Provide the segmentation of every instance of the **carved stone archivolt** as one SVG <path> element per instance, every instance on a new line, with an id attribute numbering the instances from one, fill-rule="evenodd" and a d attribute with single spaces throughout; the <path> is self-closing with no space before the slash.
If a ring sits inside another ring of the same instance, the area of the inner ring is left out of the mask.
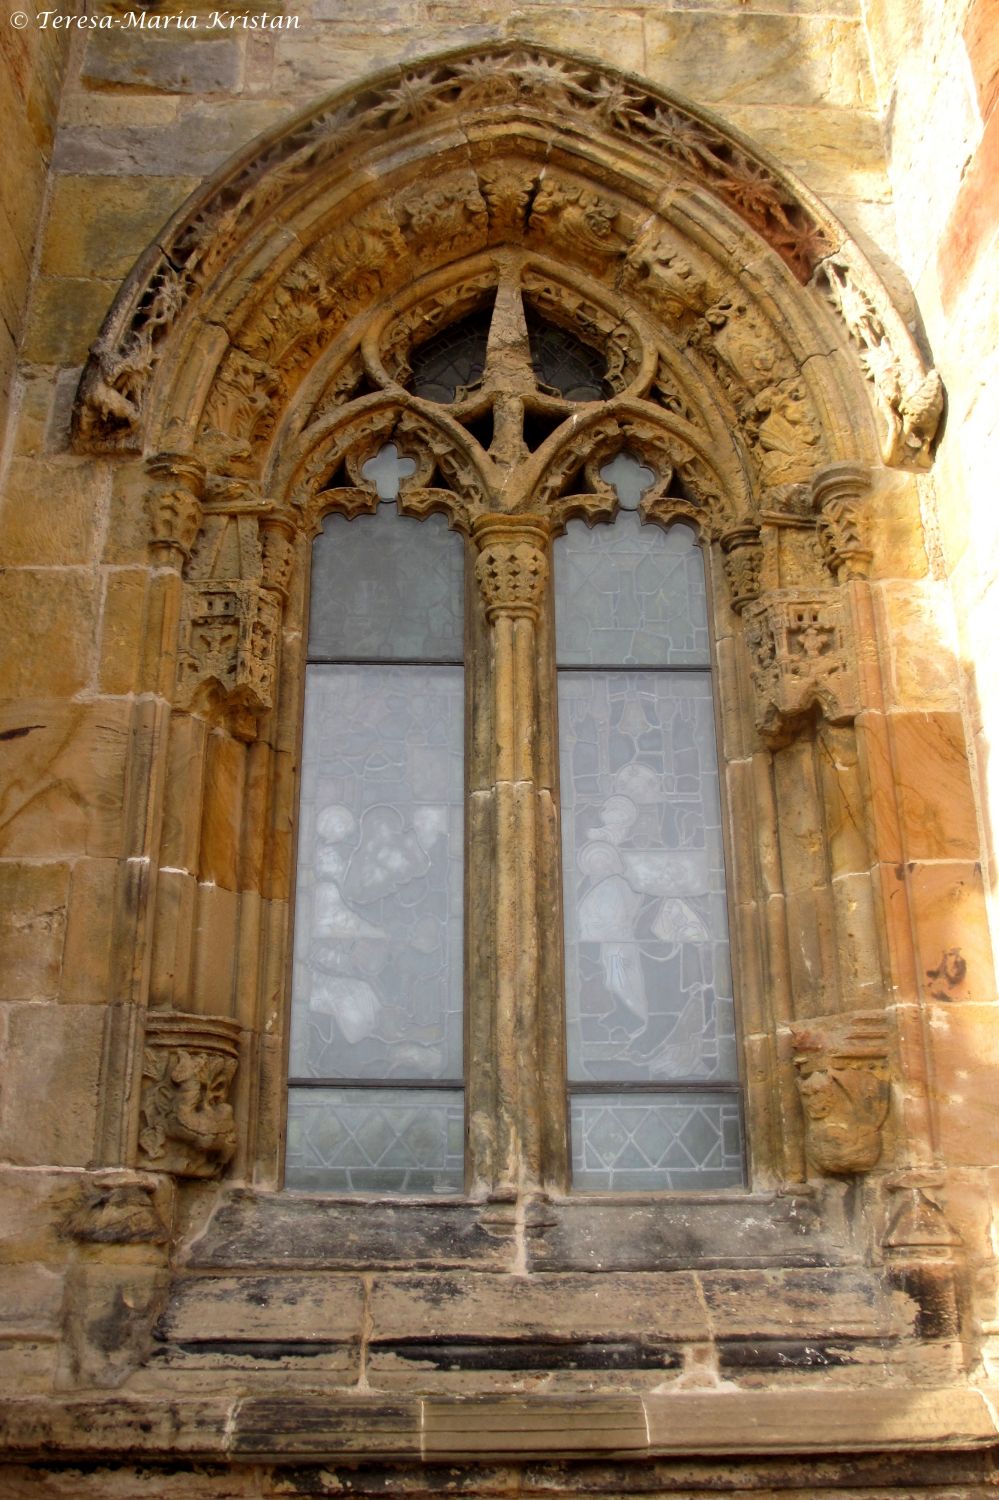
<path id="1" fill-rule="evenodd" d="M 890 1093 L 887 1020 L 882 1012 L 855 1012 L 841 1016 L 821 1018 L 791 1031 L 798 1090 L 805 1119 L 806 1149 L 809 1160 L 820 1172 L 832 1175 L 847 1175 L 868 1171 L 878 1163 L 882 1150 L 882 1131 L 888 1116 Z"/>
<path id="2" fill-rule="evenodd" d="M 224 461 L 247 472 L 276 429 L 274 414 L 350 319 L 423 271 L 521 235 L 610 285 L 624 285 L 630 297 L 668 325 L 674 339 L 702 353 L 728 391 L 773 483 L 796 477 L 819 441 L 797 352 L 782 329 L 801 320 L 764 310 L 795 295 L 819 328 L 835 318 L 875 395 L 888 462 L 928 463 L 942 407 L 941 389 L 880 282 L 840 224 L 787 172 L 718 120 L 669 94 L 594 64 L 521 45 L 466 52 L 388 73 L 297 118 L 227 167 L 167 226 L 156 253 L 132 274 L 115 303 L 84 372 L 75 417 L 77 442 L 91 449 L 133 449 L 148 441 L 166 448 L 177 434 L 158 415 L 200 327 L 224 320 L 235 336 L 205 406 L 205 425 Z M 382 198 L 360 210 L 334 164 L 348 151 L 382 184 Z M 278 220 L 307 247 L 300 260 L 268 277 L 266 246 Z M 733 281 L 733 268 L 753 263 L 762 243 L 774 253 L 773 272 L 761 302 Z M 468 169 L 441 168 L 432 157 L 458 126 L 472 144 Z M 252 259 L 260 271 L 241 308 L 225 269 Z M 639 163 L 637 170 L 600 174 L 600 155 Z M 337 218 L 334 182 L 347 194 L 337 229 L 316 231 Z M 659 211 L 664 178 L 676 207 Z M 543 171 L 536 145 L 540 130 L 547 138 Z M 495 127 L 502 127 L 507 150 L 497 156 Z M 727 224 L 720 238 L 710 224 L 712 213 Z M 712 201 L 707 215 L 698 207 L 697 194 Z M 330 212 L 317 214 L 317 189 Z M 594 143 L 584 158 L 578 142 Z"/>
<path id="3" fill-rule="evenodd" d="M 228 1097 L 237 1066 L 239 1025 L 227 1019 L 170 1012 L 151 1012 L 147 1017 L 139 1141 L 140 1158 L 144 1167 L 186 1178 L 209 1178 L 219 1176 L 235 1154 L 237 1140 L 233 1110 Z"/>

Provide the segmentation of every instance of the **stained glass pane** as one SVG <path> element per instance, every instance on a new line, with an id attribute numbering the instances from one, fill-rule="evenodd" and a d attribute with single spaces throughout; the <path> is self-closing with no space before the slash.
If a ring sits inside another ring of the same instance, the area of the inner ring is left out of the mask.
<path id="1" fill-rule="evenodd" d="M 562 673 L 559 688 L 569 1078 L 578 1081 L 736 1080 L 737 1070 L 711 685 L 708 673 L 579 673 Z"/>
<path id="2" fill-rule="evenodd" d="M 652 485 L 656 477 L 653 470 L 643 465 L 631 454 L 622 451 L 609 463 L 599 470 L 600 477 L 615 488 L 620 508 L 626 512 L 638 509 L 643 493 Z"/>
<path id="3" fill-rule="evenodd" d="M 642 525 L 636 513 L 619 513 L 614 525 L 588 528 L 582 520 L 571 521 L 556 547 L 556 635 L 559 664 L 606 666 L 645 665 L 709 665 L 709 645 L 703 561 L 692 530 L 680 524 L 666 532 L 653 525 Z"/>
<path id="4" fill-rule="evenodd" d="M 463 1096 L 459 1090 L 382 1090 L 314 1089 L 292 1090 L 289 1104 L 286 1185 L 292 1189 L 331 1192 L 461 1193 L 463 1186 Z"/>
<path id="5" fill-rule="evenodd" d="M 460 668 L 441 666 L 312 666 L 308 668 L 303 752 L 291 1052 L 292 1077 L 454 1079 L 462 1076 L 463 675 Z"/>
<path id="6" fill-rule="evenodd" d="M 532 364 L 538 381 L 570 401 L 594 401 L 603 399 L 605 361 L 602 355 L 567 330 L 543 320 L 532 314 L 527 317 Z"/>
<path id="7" fill-rule="evenodd" d="M 446 404 L 462 398 L 468 388 L 475 386 L 481 379 L 484 371 L 491 317 L 491 313 L 478 313 L 461 320 L 419 346 L 410 355 L 412 374 L 410 389 L 424 399 Z"/>
<path id="8" fill-rule="evenodd" d="M 574 1184 L 581 1189 L 610 1191 L 699 1190 L 737 1186 L 743 1182 L 740 1107 L 735 1096 L 686 1093 L 669 1096 L 646 1095 L 574 1094 L 571 1101 L 571 1127 Z"/>
<path id="9" fill-rule="evenodd" d="M 329 515 L 314 545 L 309 646 L 310 656 L 354 661 L 411 659 L 461 661 L 463 652 L 463 543 L 440 515 L 421 521 L 400 516 L 392 502 L 381 504 L 374 514 L 349 520 L 341 516 Z"/>

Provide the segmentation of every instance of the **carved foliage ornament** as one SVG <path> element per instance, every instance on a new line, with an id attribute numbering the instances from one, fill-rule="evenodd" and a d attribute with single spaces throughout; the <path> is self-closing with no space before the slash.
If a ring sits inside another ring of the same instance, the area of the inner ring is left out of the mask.
<path id="1" fill-rule="evenodd" d="M 320 179 L 324 168 L 348 143 L 355 151 L 366 142 L 372 155 L 390 149 L 390 136 L 428 129 L 446 134 L 448 122 L 499 106 L 534 122 L 540 110 L 553 129 L 585 140 L 601 133 L 649 155 L 658 181 L 666 170 L 715 195 L 770 245 L 803 283 L 814 276 L 816 288 L 834 307 L 857 345 L 885 417 L 891 461 L 927 462 L 942 407 L 939 380 L 923 363 L 907 330 L 871 269 L 837 224 L 803 188 L 741 138 L 688 106 L 623 75 L 533 47 L 515 46 L 455 55 L 386 75 L 295 120 L 209 184 L 196 205 L 170 224 L 154 256 L 142 261 L 120 292 L 83 373 L 74 418 L 77 441 L 86 448 L 138 448 L 147 394 L 175 323 L 258 231 L 266 233 L 280 204 Z M 341 254 L 323 268 L 325 286 L 335 286 L 339 319 L 344 296 L 373 298 L 383 289 L 385 268 L 400 265 L 408 246 L 397 224 L 388 222 L 340 226 Z M 613 254 L 624 220 L 593 184 L 544 188 L 538 224 L 550 210 L 585 262 Z M 675 295 L 693 310 L 704 298 L 667 254 L 653 249 L 643 269 L 657 297 Z M 400 206 L 401 221 L 415 234 L 447 246 L 455 232 L 434 235 L 432 197 Z M 285 336 L 274 338 L 247 337 L 247 352 L 269 366 Z M 794 395 L 781 392 L 779 419 L 770 414 L 767 442 L 782 441 L 778 431 L 794 414 Z M 315 322 L 316 299 L 288 288 L 292 304 Z M 473 187 L 459 204 L 464 220 L 481 214 Z M 453 219 L 455 206 L 450 200 L 438 209 Z M 555 215 L 557 193 L 567 199 Z"/>
<path id="2" fill-rule="evenodd" d="M 831 723 L 851 722 L 857 711 L 857 689 L 852 649 L 849 643 L 846 604 L 834 589 L 803 593 L 780 591 L 745 606 L 746 638 L 750 653 L 757 726 L 765 742 L 773 747 L 789 742 L 806 716 L 817 707 Z"/>
<path id="3" fill-rule="evenodd" d="M 272 706 L 281 613 L 279 601 L 258 584 L 241 580 L 190 582 L 185 584 L 179 635 L 177 690 L 177 707 L 207 711 L 219 705 L 237 738 L 249 740 L 256 735 L 257 717 Z"/>
<path id="4" fill-rule="evenodd" d="M 229 1102 L 229 1091 L 237 1067 L 239 1026 L 227 1019 L 170 1012 L 150 1012 L 147 1019 L 141 1106 L 140 1154 L 145 1167 L 183 1177 L 206 1178 L 219 1176 L 234 1156 L 237 1144 L 233 1110 Z"/>
<path id="5" fill-rule="evenodd" d="M 792 1031 L 797 1084 L 805 1120 L 806 1149 L 810 1162 L 824 1174 L 843 1175 L 867 1171 L 879 1161 L 882 1148 L 881 1133 L 888 1114 L 890 1091 L 886 1019 L 882 1012 L 857 1012 L 841 1016 L 822 1018 Z"/>

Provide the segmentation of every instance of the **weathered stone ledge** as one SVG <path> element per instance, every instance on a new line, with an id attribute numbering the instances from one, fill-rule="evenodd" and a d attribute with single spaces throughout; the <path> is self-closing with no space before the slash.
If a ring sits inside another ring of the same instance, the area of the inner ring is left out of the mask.
<path id="1" fill-rule="evenodd" d="M 231 1462 L 408 1459 L 439 1461 L 494 1458 L 625 1457 L 810 1454 L 912 1450 L 940 1452 L 988 1447 L 999 1438 L 993 1403 L 999 1390 L 863 1391 L 801 1391 L 795 1395 L 795 1425 L 788 1427 L 786 1394 L 774 1392 L 686 1391 L 644 1396 L 516 1397 L 401 1399 L 274 1394 L 241 1399 L 136 1400 L 118 1396 L 64 1400 L 30 1396 L 9 1401 L 0 1415 L 0 1439 L 10 1461 L 37 1456 L 53 1461 L 114 1457 L 226 1459 Z"/>
<path id="2" fill-rule="evenodd" d="M 856 1263 L 859 1257 L 839 1219 L 838 1203 L 827 1195 L 821 1203 L 805 1191 L 799 1195 L 741 1194 L 602 1201 L 594 1196 L 530 1204 L 524 1227 L 528 1271 L 694 1270 L 713 1268 L 804 1267 Z M 512 1270 L 517 1248 L 510 1231 L 490 1222 L 489 1206 L 461 1200 L 420 1202 L 350 1200 L 237 1190 L 222 1200 L 203 1233 L 182 1256 L 183 1264 L 205 1270 L 283 1268 L 357 1271 L 377 1268 Z"/>

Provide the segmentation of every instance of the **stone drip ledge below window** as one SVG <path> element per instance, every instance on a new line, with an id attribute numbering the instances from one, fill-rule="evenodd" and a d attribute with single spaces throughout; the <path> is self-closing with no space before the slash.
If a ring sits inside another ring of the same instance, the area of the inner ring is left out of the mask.
<path id="1" fill-rule="evenodd" d="M 519 1214 L 512 1206 L 453 1200 L 426 1201 L 320 1197 L 236 1189 L 222 1197 L 201 1234 L 180 1253 L 180 1263 L 199 1270 L 248 1269 L 278 1265 L 286 1269 L 468 1268 L 489 1271 L 612 1271 L 815 1266 L 855 1263 L 861 1258 L 847 1226 L 842 1190 L 836 1185 L 823 1193 L 753 1194 L 601 1198 L 585 1196 L 529 1203 Z"/>

